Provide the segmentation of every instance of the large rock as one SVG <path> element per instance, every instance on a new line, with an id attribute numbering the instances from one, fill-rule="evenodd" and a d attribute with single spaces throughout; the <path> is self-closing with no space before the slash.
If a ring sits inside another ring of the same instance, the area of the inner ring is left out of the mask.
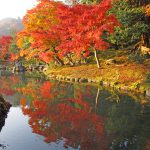
<path id="1" fill-rule="evenodd" d="M 78 82 L 84 83 L 88 82 L 88 79 L 84 78 L 82 78 L 78 80 L 80 81 Z"/>
<path id="2" fill-rule="evenodd" d="M 106 61 L 106 65 L 111 65 L 116 64 L 116 60 L 114 59 L 109 59 L 107 60 Z"/>
<path id="3" fill-rule="evenodd" d="M 7 116 L 7 114 L 11 106 L 11 104 L 5 101 L 1 95 L 0 98 L 0 132 L 5 123 L 5 119 Z"/>

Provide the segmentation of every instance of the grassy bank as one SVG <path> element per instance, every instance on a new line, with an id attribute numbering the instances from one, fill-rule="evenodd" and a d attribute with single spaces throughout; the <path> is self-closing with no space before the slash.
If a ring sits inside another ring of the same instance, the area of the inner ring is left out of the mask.
<path id="1" fill-rule="evenodd" d="M 86 65 L 71 67 L 64 67 L 52 69 L 48 69 L 45 73 L 49 78 L 55 78 L 59 80 L 64 80 L 74 82 L 92 82 L 106 86 L 114 87 L 118 89 L 127 90 L 134 90 L 134 91 L 143 93 L 149 95 L 150 89 L 150 84 L 148 80 L 148 74 L 150 73 L 150 69 L 149 65 L 143 64 L 130 63 L 127 63 L 123 64 L 115 64 L 109 65 L 103 64 L 101 68 L 99 70 L 96 65 L 92 64 L 90 65 Z"/>

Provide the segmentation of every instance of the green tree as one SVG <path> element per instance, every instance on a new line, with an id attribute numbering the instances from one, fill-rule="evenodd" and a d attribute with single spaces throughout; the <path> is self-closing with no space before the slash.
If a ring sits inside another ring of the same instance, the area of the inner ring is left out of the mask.
<path id="1" fill-rule="evenodd" d="M 11 32 L 11 36 L 12 38 L 11 42 L 9 46 L 9 50 L 11 53 L 15 53 L 15 54 L 19 52 L 19 49 L 16 42 L 17 34 L 17 30 L 16 32 L 15 30 Z"/>
<path id="2" fill-rule="evenodd" d="M 131 7 L 129 3 L 125 0 L 121 0 L 113 3 L 113 7 L 112 8 L 111 13 L 115 14 L 118 19 L 122 25 L 121 27 L 117 27 L 115 28 L 115 32 L 114 34 L 109 36 L 109 38 L 108 38 L 111 44 L 117 49 L 122 48 L 126 48 L 129 46 L 134 45 L 140 41 L 141 41 L 141 37 L 142 35 L 147 33 L 149 29 L 149 26 L 146 24 L 145 19 L 144 9 L 140 7 Z"/>

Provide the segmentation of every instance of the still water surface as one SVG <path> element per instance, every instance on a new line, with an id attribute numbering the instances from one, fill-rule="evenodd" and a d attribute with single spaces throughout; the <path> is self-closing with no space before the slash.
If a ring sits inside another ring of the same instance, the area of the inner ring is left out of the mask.
<path id="1" fill-rule="evenodd" d="M 12 104 L 4 125 L 0 125 L 0 150 L 67 150 L 123 150 L 150 150 L 150 105 L 149 100 L 140 95 L 134 95 L 131 93 L 119 93 L 112 90 L 102 88 L 88 85 L 82 85 L 52 81 L 47 81 L 41 78 L 32 78 L 24 74 L 14 75 L 7 73 L 1 72 L 0 83 L 0 94 L 8 101 Z"/>

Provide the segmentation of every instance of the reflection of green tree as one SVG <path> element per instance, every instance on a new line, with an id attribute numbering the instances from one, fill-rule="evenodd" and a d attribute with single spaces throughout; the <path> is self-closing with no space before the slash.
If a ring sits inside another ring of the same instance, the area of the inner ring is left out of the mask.
<path id="1" fill-rule="evenodd" d="M 99 106 L 100 113 L 101 113 L 107 117 L 105 127 L 108 137 L 110 137 L 110 144 L 114 150 L 126 149 L 135 150 L 144 150 L 144 148 L 146 144 L 146 139 L 147 141 L 150 137 L 149 132 L 150 134 L 150 118 L 149 113 L 150 115 L 150 109 L 149 105 L 142 106 L 139 102 L 135 102 L 131 97 L 121 94 L 123 95 L 119 95 L 120 100 L 118 103 L 114 101 L 111 102 L 101 98 L 101 103 Z M 101 107 L 106 106 L 103 108 Z"/>

